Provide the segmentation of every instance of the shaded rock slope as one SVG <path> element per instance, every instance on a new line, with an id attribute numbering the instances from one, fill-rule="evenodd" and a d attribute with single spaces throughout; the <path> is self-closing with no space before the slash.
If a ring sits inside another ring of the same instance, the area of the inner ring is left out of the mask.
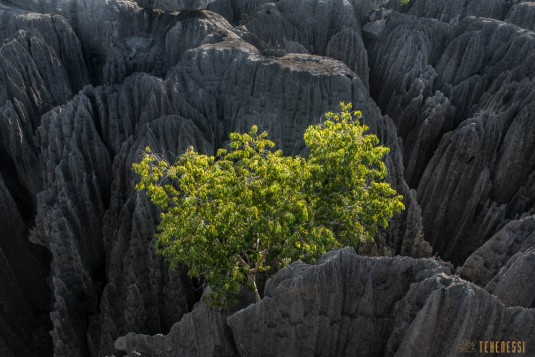
<path id="1" fill-rule="evenodd" d="M 345 356 L 363 355 L 408 356 L 421 355 L 444 356 L 457 355 L 457 346 L 463 341 L 515 339 L 524 341 L 529 345 L 535 343 L 535 310 L 519 307 L 508 307 L 482 288 L 449 275 L 445 268 L 432 259 L 369 257 L 358 256 L 351 248 L 326 254 L 315 266 L 297 262 L 276 274 L 267 284 L 264 298 L 260 303 L 251 305 L 227 317 L 221 312 L 210 308 L 202 301 L 165 335 L 150 336 L 130 334 L 116 340 L 116 348 L 132 355 L 155 356 Z"/>
<path id="2" fill-rule="evenodd" d="M 535 348 L 534 331 L 535 218 L 535 8 L 530 1 L 482 0 L 478 1 L 414 0 L 404 7 L 393 1 L 349 0 L 222 0 L 208 1 L 48 0 L 0 0 L 0 308 L 0 356 L 105 356 L 136 352 L 151 356 L 271 356 L 350 355 L 363 350 L 369 355 L 448 355 L 451 348 L 466 340 L 524 339 Z M 375 244 L 329 254 L 312 267 L 297 262 L 267 283 L 264 301 L 231 314 L 209 308 L 183 270 L 170 272 L 155 251 L 153 238 L 159 215 L 143 194 L 135 192 L 131 167 L 147 145 L 171 160 L 191 145 L 209 155 L 224 144 L 229 133 L 259 124 L 287 154 L 303 153 L 302 132 L 325 112 L 336 109 L 340 101 L 350 102 L 364 114 L 366 124 L 391 151 L 385 158 L 389 171 L 388 181 L 403 195 L 407 210 L 392 221 L 389 229 L 379 233 Z"/>

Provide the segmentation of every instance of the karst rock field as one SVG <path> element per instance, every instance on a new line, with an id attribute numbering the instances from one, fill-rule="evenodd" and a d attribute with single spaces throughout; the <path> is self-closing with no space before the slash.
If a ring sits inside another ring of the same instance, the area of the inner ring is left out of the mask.
<path id="1" fill-rule="evenodd" d="M 0 293 L 0 357 L 148 356 L 152 357 L 461 356 L 458 346 L 479 350 L 479 341 L 524 341 L 524 356 L 535 356 L 535 1 L 511 0 L 323 0 L 0 0 Z M 261 302 L 251 302 L 246 295 L 240 305 L 230 310 L 212 307 L 183 267 L 172 272 L 156 249 L 154 234 L 161 215 L 144 193 L 133 189 L 138 179 L 131 169 L 147 146 L 171 160 L 191 145 L 207 155 L 226 145 L 230 132 L 244 132 L 254 124 L 269 134 L 286 155 L 304 154 L 303 132 L 309 125 L 318 123 L 325 112 L 337 110 L 341 100 L 362 111 L 365 123 L 391 151 L 384 159 L 388 169 L 387 181 L 404 197 L 405 211 L 395 216 L 387 229 L 378 234 L 374 243 L 329 252 L 313 264 L 294 262 L 266 282 Z"/>

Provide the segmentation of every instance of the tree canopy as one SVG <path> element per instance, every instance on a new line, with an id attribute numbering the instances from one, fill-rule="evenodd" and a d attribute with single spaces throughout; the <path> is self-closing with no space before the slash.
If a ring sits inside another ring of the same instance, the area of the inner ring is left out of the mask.
<path id="1" fill-rule="evenodd" d="M 389 218 L 404 209 L 401 196 L 384 180 L 387 174 L 386 166 L 382 160 L 388 149 L 379 145 L 376 135 L 364 135 L 368 128 L 360 123 L 361 112 L 351 112 L 351 104 L 341 103 L 341 111 L 337 113 L 327 112 L 321 124 L 309 126 L 304 135 L 304 141 L 309 150 L 308 157 L 286 156 L 269 140 L 266 132 L 259 133 L 255 125 L 247 133 L 231 133 L 229 150 L 219 149 L 215 156 L 200 154 L 191 146 L 173 163 L 167 162 L 148 148 L 141 162 L 132 166 L 141 179 L 135 189 L 145 191 L 152 202 L 163 210 L 157 236 L 158 249 L 173 268 L 183 263 L 187 266 L 191 277 L 201 277 L 210 285 L 212 302 L 221 305 L 231 304 L 242 286 L 251 288 L 259 299 L 256 277 L 259 272 L 273 272 L 295 260 L 310 262 L 329 250 L 348 245 L 355 246 L 361 241 L 372 241 L 379 227 L 387 227 Z"/>

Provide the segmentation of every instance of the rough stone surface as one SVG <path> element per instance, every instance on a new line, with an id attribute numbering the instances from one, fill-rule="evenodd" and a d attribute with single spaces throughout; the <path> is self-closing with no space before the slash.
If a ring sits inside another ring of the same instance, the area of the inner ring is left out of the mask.
<path id="1" fill-rule="evenodd" d="M 377 355 L 439 354 L 463 340 L 533 337 L 533 277 L 535 262 L 532 240 L 535 209 L 535 39 L 531 2 L 496 0 L 416 0 L 403 7 L 396 1 L 346 0 L 229 0 L 177 2 L 113 0 L 0 0 L 0 286 L 0 356 L 107 356 L 123 352 L 151 354 L 234 355 L 284 355 L 299 349 L 336 356 L 359 349 Z M 190 144 L 208 155 L 225 144 L 229 133 L 259 124 L 287 154 L 304 154 L 303 131 L 344 100 L 363 112 L 365 123 L 391 151 L 385 158 L 389 173 L 387 179 L 403 197 L 407 210 L 393 219 L 388 229 L 379 233 L 374 244 L 358 246 L 359 254 L 426 258 L 437 254 L 437 260 L 400 258 L 362 258 L 350 252 L 336 253 L 315 266 L 293 265 L 269 284 L 264 302 L 229 316 L 198 302 L 199 293 L 182 268 L 170 273 L 154 247 L 154 232 L 160 216 L 144 195 L 134 191 L 135 178 L 130 167 L 147 145 L 172 160 Z M 256 329 L 274 338 L 264 340 L 241 331 L 252 315 L 270 322 Z M 477 286 L 446 274 L 451 260 L 459 274 Z M 329 328 L 318 331 L 303 316 L 304 312 Z M 279 288 L 287 284 L 303 289 L 303 295 Z M 301 347 L 299 338 L 311 343 Z"/>
<path id="2" fill-rule="evenodd" d="M 130 168 L 144 147 L 175 155 L 191 144 L 208 153 L 224 143 L 229 131 L 244 130 L 254 122 L 267 130 L 286 152 L 296 154 L 304 149 L 301 137 L 305 128 L 329 108 L 334 110 L 340 100 L 351 101 L 366 114 L 369 126 L 394 150 L 387 160 L 391 174 L 390 180 L 403 192 L 410 209 L 392 225 L 396 234 L 387 235 L 371 250 L 410 253 L 420 256 L 431 255 L 431 248 L 422 240 L 419 207 L 403 180 L 401 155 L 393 126 L 389 118 L 383 117 L 368 96 L 364 83 L 341 62 L 324 57 L 291 53 L 277 58 L 265 58 L 260 51 L 240 37 L 241 32 L 233 29 L 222 17 L 207 12 L 164 16 L 166 21 L 175 21 L 165 36 L 160 36 L 165 62 L 152 63 L 149 56 L 138 62 L 153 65 L 146 73 L 128 74 L 135 67 L 122 67 L 124 52 L 120 44 L 102 55 L 107 56 L 99 68 L 104 75 L 92 75 L 92 79 L 109 78 L 123 83 L 86 87 L 75 96 L 69 91 L 58 101 L 51 93 L 62 93 L 60 89 L 47 89 L 45 80 L 36 82 L 40 74 L 36 65 L 25 65 L 25 70 L 35 70 L 27 76 L 44 93 L 36 97 L 48 100 L 35 109 L 33 126 L 17 124 L 29 131 L 23 138 L 33 144 L 21 147 L 29 153 L 18 154 L 27 165 L 18 165 L 23 182 L 32 177 L 29 173 L 37 165 L 42 168 L 41 180 L 24 184 L 34 198 L 35 223 L 30 240 L 47 248 L 52 254 L 50 287 L 54 304 L 51 313 L 55 354 L 72 356 L 95 352 L 112 353 L 114 338 L 130 331 L 153 333 L 166 330 L 190 308 L 194 298 L 191 283 L 180 274 L 170 274 L 154 251 L 152 238 L 158 215 L 143 196 L 133 192 L 134 180 Z M 16 130 L 13 104 L 5 108 L 7 133 Z M 8 153 L 16 159 L 18 140 L 6 141 Z M 134 37 L 125 42 L 137 46 L 143 45 L 143 38 Z M 129 9 L 134 12 L 129 18 L 140 16 L 136 7 L 119 7 L 125 12 Z M 162 70 L 168 71 L 164 78 L 151 75 Z M 23 107 L 34 108 L 31 95 Z M 68 103 L 49 110 L 60 101 Z M 79 25 L 81 37 L 87 29 Z M 154 32 L 163 25 L 156 23 Z"/>
<path id="3" fill-rule="evenodd" d="M 408 292 L 411 284 L 421 281 L 445 270 L 438 264 L 430 260 L 415 260 L 408 258 L 366 258 L 357 256 L 351 248 L 340 252 L 334 252 L 322 258 L 317 266 L 310 266 L 300 263 L 295 263 L 285 270 L 278 273 L 266 286 L 264 299 L 259 303 L 237 312 L 227 319 L 232 331 L 240 355 L 277 356 L 344 356 L 360 354 L 380 355 L 395 325 L 396 315 L 392 314 L 394 307 Z"/>
<path id="4" fill-rule="evenodd" d="M 535 143 L 532 127 L 533 112 L 530 108 L 534 91 L 533 72 L 534 34 L 496 19 L 465 17 L 455 24 L 448 24 L 431 19 L 393 13 L 388 17 L 384 33 L 379 39 L 372 41 L 369 51 L 371 68 L 371 93 L 381 108 L 394 118 L 399 135 L 404 141 L 403 149 L 406 180 L 410 186 L 417 189 L 422 212 L 425 238 L 443 258 L 459 265 L 508 221 L 532 214 L 534 198 L 533 192 L 534 164 L 530 149 Z M 447 2 L 429 2 L 428 6 L 438 6 Z"/>
<path id="5" fill-rule="evenodd" d="M 290 53 L 308 53 L 330 57 L 342 61 L 362 79 L 363 83 L 367 86 L 369 73 L 366 50 L 363 43 L 359 20 L 354 15 L 355 7 L 347 1 L 293 0 L 284 0 L 257 5 L 243 20 L 243 14 L 241 22 L 248 30 L 259 38 L 267 48 L 265 52 L 274 56 Z M 305 18 L 311 21 L 301 21 Z"/>
<path id="6" fill-rule="evenodd" d="M 351 248 L 329 253 L 320 259 L 316 265 L 295 263 L 277 273 L 266 285 L 265 296 L 260 303 L 250 305 L 228 316 L 225 325 L 223 317 L 201 304 L 174 326 L 167 336 L 125 335 L 116 341 L 117 349 L 141 356 L 176 356 L 183 352 L 184 340 L 205 321 L 214 321 L 200 333 L 189 345 L 206 347 L 205 356 L 346 356 L 350 355 L 393 356 L 424 355 L 448 356 L 464 341 L 516 339 L 526 341 L 527 346 L 534 342 L 535 318 L 533 309 L 507 307 L 482 288 L 447 274 L 447 269 L 432 259 L 416 259 L 404 257 L 386 258 L 373 258 L 358 256 Z M 177 339 L 177 332 L 187 326 L 191 327 L 180 335 L 182 339 Z M 199 356 L 197 349 L 185 353 L 192 356 Z M 206 340 L 206 330 L 211 331 L 212 339 Z M 216 352 L 212 350 L 215 343 L 221 346 Z M 225 347 L 235 345 L 235 350 Z M 219 329 L 213 332 L 214 325 Z"/>
<path id="7" fill-rule="evenodd" d="M 511 7 L 504 21 L 509 22 L 523 28 L 528 30 L 535 31 L 535 2 L 528 1 L 530 2 L 521 2 Z"/>
<path id="8" fill-rule="evenodd" d="M 186 11 L 205 10 L 209 4 L 213 3 L 216 0 L 134 0 L 140 7 L 148 9 L 156 9 L 166 11 Z"/>
<path id="9" fill-rule="evenodd" d="M 535 273 L 535 249 L 533 246 L 525 252 L 517 254 L 510 259 L 507 264 L 489 283 L 485 288 L 507 306 L 519 306 L 531 308 L 535 308 L 535 299 L 533 295 L 533 290 L 535 289 L 535 285 L 533 277 Z"/>
<path id="10" fill-rule="evenodd" d="M 534 307 L 533 294 L 533 276 L 534 272 L 533 257 L 535 245 L 535 215 L 519 220 L 510 222 L 469 257 L 462 267 L 458 268 L 458 274 L 462 277 L 478 284 L 497 296 L 506 306 L 515 306 Z"/>
<path id="11" fill-rule="evenodd" d="M 173 326 L 168 334 L 151 336 L 145 335 L 128 334 L 117 339 L 114 344 L 116 351 L 124 351 L 132 355 L 171 357 L 189 356 L 194 357 L 214 356 L 221 357 L 232 357 L 239 356 L 234 345 L 230 328 L 225 324 L 228 313 L 209 306 L 203 298 L 200 302 L 196 304 L 191 312 L 183 316 L 181 320 Z"/>
<path id="12" fill-rule="evenodd" d="M 452 1 L 436 0 L 426 1 L 428 0 L 416 0 L 411 5 L 409 13 L 421 17 L 434 18 L 444 22 L 449 22 L 454 23 L 467 16 L 474 16 L 498 19 L 503 21 L 508 9 L 511 5 L 511 1 L 503 0 L 456 0 Z"/>
<path id="13" fill-rule="evenodd" d="M 27 240 L 28 226 L 24 219 L 31 213 L 27 211 L 31 206 L 29 195 L 23 191 L 19 183 L 3 177 L 10 172 L 0 173 L 0 199 L 2 203 L 0 207 L 0 281 L 2 285 L 0 292 L 0 303 L 2 307 L 0 323 L 0 356 L 23 356 L 50 355 L 52 351 L 52 344 L 48 336 L 48 332 L 52 327 L 47 315 L 50 305 L 50 292 L 45 280 L 49 273 L 47 264 L 50 258 L 44 249 L 33 245 Z"/>

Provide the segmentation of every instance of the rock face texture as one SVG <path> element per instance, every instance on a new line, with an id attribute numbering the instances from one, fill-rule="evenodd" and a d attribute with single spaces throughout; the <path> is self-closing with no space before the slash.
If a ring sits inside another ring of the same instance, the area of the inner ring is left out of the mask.
<path id="1" fill-rule="evenodd" d="M 535 2 L 521 2 L 511 7 L 505 19 L 505 21 L 516 25 L 525 29 L 531 30 L 531 31 L 535 30 L 535 21 L 534 23 L 535 15 Z"/>
<path id="2" fill-rule="evenodd" d="M 352 355 L 395 356 L 420 355 L 424 350 L 426 355 L 449 356 L 456 353 L 457 347 L 463 341 L 498 340 L 512 338 L 525 341 L 529 345 L 535 342 L 535 318 L 533 309 L 505 307 L 500 301 L 483 289 L 460 279 L 446 275 L 448 270 L 432 259 L 416 259 L 404 257 L 386 258 L 372 258 L 359 256 L 351 249 L 328 253 L 315 265 L 296 263 L 278 273 L 267 283 L 264 298 L 260 303 L 251 305 L 226 317 L 227 325 L 221 322 L 221 316 L 201 303 L 195 307 L 192 313 L 174 326 L 168 335 L 148 336 L 130 334 L 117 340 L 116 348 L 134 355 L 151 356 L 179 356 L 185 338 L 198 329 L 201 321 L 212 321 L 210 328 L 202 329 L 192 345 L 211 349 L 206 351 L 191 350 L 185 353 L 191 356 L 209 355 L 214 356 L 344 356 Z M 189 332 L 176 333 L 190 325 Z M 215 343 L 219 348 L 215 353 L 212 349 Z M 224 334 L 230 326 L 232 334 Z M 206 341 L 207 330 L 212 337 Z M 217 333 L 210 330 L 217 326 Z M 227 341 L 220 341 L 223 335 Z M 235 343 L 235 350 L 229 347 Z"/>
<path id="3" fill-rule="evenodd" d="M 117 339 L 114 346 L 117 351 L 124 351 L 134 355 L 139 354 L 149 356 L 209 356 L 234 357 L 239 355 L 234 344 L 231 331 L 226 322 L 227 313 L 207 306 L 206 301 L 202 300 L 196 304 L 191 312 L 183 316 L 179 323 L 175 324 L 167 335 L 160 335 L 150 336 L 131 333 Z"/>
<path id="4" fill-rule="evenodd" d="M 213 3 L 216 0 L 134 0 L 140 7 L 148 9 L 156 9 L 166 11 L 186 11 L 205 10 L 209 4 Z"/>
<path id="5" fill-rule="evenodd" d="M 535 43 L 533 1 L 416 0 L 401 8 L 395 1 L 299 0 L 132 1 L 126 0 L 0 0 L 0 286 L 0 356 L 104 356 L 139 353 L 151 356 L 221 356 L 350 355 L 362 350 L 372 356 L 442 355 L 463 341 L 524 339 L 534 346 L 534 315 L 535 233 Z M 135 179 L 131 167 L 147 145 L 171 160 L 191 145 L 209 155 L 225 144 L 229 133 L 258 125 L 288 154 L 303 154 L 302 133 L 326 111 L 336 110 L 340 101 L 350 102 L 364 113 L 364 121 L 391 151 L 385 158 L 389 173 L 387 179 L 403 197 L 407 210 L 393 219 L 388 230 L 379 233 L 374 244 L 358 246 L 359 255 L 410 256 L 390 258 L 365 258 L 347 250 L 326 256 L 314 266 L 295 263 L 267 283 L 264 301 L 233 313 L 215 310 L 199 299 L 201 293 L 183 269 L 171 272 L 155 251 L 154 234 L 160 215 L 143 194 L 134 191 Z M 428 259 L 434 254 L 444 262 Z M 446 266 L 455 268 L 458 278 Z"/>
<path id="6" fill-rule="evenodd" d="M 425 8 L 420 8 L 416 1 L 408 13 L 435 18 L 431 19 L 393 13 L 389 17 L 382 37 L 371 41 L 371 92 L 381 108 L 394 118 L 400 137 L 404 139 L 404 152 L 405 176 L 410 186 L 417 188 L 417 198 L 422 210 L 425 238 L 442 257 L 459 265 L 472 253 L 510 220 L 533 214 L 534 161 L 531 149 L 525 152 L 523 148 L 534 146 L 532 99 L 534 89 L 533 75 L 534 33 L 498 20 L 502 16 L 483 9 L 486 17 L 494 14 L 496 19 L 457 15 L 457 21 L 450 21 L 449 17 L 456 8 L 445 8 L 452 2 L 425 2 Z M 470 2 L 468 6 L 476 6 L 477 2 Z M 485 2 L 485 6 L 491 6 L 492 2 Z"/>
<path id="7" fill-rule="evenodd" d="M 531 308 L 535 307 L 535 302 L 533 298 L 533 287 L 535 236 L 535 215 L 519 220 L 510 222 L 470 256 L 458 271 L 460 276 L 476 283 L 495 295 L 507 306 L 521 306 Z"/>

